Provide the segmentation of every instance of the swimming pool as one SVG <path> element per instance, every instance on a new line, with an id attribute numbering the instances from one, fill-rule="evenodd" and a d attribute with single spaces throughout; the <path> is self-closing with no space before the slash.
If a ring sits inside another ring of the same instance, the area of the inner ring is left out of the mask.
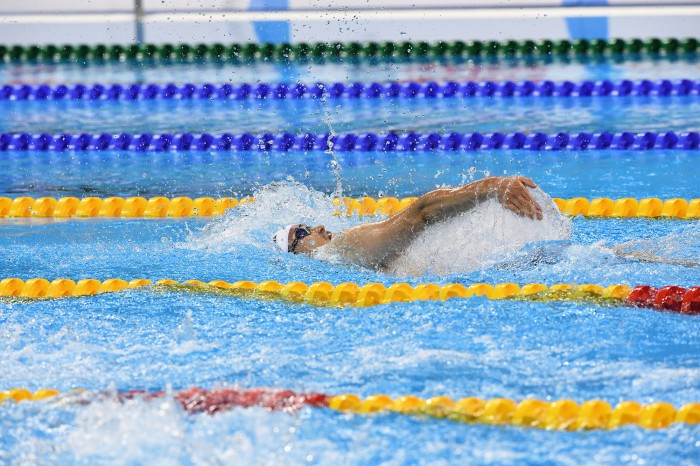
<path id="1" fill-rule="evenodd" d="M 523 301 L 476 298 L 391 303 L 368 307 L 341 307 L 212 292 L 208 289 L 149 286 L 91 296 L 40 300 L 5 298 L 0 302 L 0 357 L 3 389 L 88 390 L 42 401 L 2 402 L 0 459 L 6 463 L 363 464 L 447 464 L 461 462 L 511 464 L 611 463 L 696 464 L 700 455 L 700 425 L 677 423 L 659 430 L 630 425 L 611 430 L 565 431 L 459 422 L 391 412 L 361 414 L 307 406 L 293 413 L 259 407 L 226 409 L 213 415 L 188 414 L 172 396 L 191 387 L 246 390 L 261 387 L 305 393 L 374 395 L 525 400 L 603 400 L 613 406 L 624 400 L 680 406 L 700 401 L 700 349 L 696 316 L 580 300 Z M 694 219 L 573 217 L 571 238 L 540 242 L 492 254 L 478 266 L 441 276 L 429 270 L 416 276 L 399 276 L 277 252 L 268 239 L 278 226 L 300 221 L 325 223 L 333 231 L 368 219 L 336 217 L 334 196 L 414 197 L 436 187 L 464 183 L 487 175 L 522 174 L 532 177 L 552 198 L 698 198 L 696 149 L 521 150 L 346 151 L 108 150 L 9 150 L 0 151 L 0 197 L 248 197 L 256 199 L 215 218 L 7 218 L 0 220 L 2 278 L 147 279 L 302 282 L 439 284 L 512 283 L 684 286 L 700 285 L 700 228 Z M 0 133 L 253 133 L 522 132 L 691 132 L 698 129 L 698 95 L 679 96 L 504 97 L 286 100 L 53 100 L 2 101 Z M 525 64 L 499 59 L 482 68 L 476 63 L 413 62 L 395 67 L 382 62 L 287 64 L 210 64 L 197 71 L 185 65 L 3 65 L 1 83 L 133 83 L 277 82 L 502 80 L 695 79 L 699 67 L 693 57 L 678 59 Z M 481 249 L 512 241 L 512 230 L 531 233 L 537 228 L 528 221 L 504 218 L 501 231 L 488 224 L 502 212 L 491 206 L 473 232 Z M 622 242 L 667 260 L 661 263 L 618 257 L 611 247 Z M 153 400 L 115 395 L 130 390 L 167 391 Z M 441 261 L 451 264 L 472 258 L 467 250 Z"/>

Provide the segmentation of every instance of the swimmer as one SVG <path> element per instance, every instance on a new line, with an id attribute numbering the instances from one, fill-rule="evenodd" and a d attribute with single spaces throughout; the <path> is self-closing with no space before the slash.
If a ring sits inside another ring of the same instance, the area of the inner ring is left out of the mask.
<path id="1" fill-rule="evenodd" d="M 392 262 L 403 254 L 413 240 L 429 226 L 448 220 L 472 209 L 490 199 L 497 199 L 503 207 L 520 215 L 536 220 L 543 219 L 542 209 L 530 193 L 529 188 L 537 188 L 536 184 L 529 178 L 518 176 L 509 177 L 490 177 L 456 188 L 437 189 L 422 196 L 406 208 L 382 221 L 366 223 L 346 229 L 337 234 L 327 231 L 323 225 L 312 227 L 301 224 L 293 224 L 277 231 L 273 237 L 274 243 L 285 252 L 312 255 L 322 247 L 331 247 L 345 258 L 362 266 L 382 270 L 389 268 Z"/>

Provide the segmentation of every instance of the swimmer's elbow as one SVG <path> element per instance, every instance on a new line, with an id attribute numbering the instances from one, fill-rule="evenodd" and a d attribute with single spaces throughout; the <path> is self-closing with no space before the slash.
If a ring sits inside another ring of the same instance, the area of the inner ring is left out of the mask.
<path id="1" fill-rule="evenodd" d="M 414 227 L 421 228 L 437 223 L 444 220 L 449 217 L 451 212 L 455 210 L 454 202 L 450 198 L 450 192 L 446 190 L 436 190 L 420 198 L 415 202 L 416 208 L 415 212 L 413 213 L 412 224 Z"/>
<path id="2" fill-rule="evenodd" d="M 421 227 L 429 224 L 434 214 L 434 210 L 429 202 L 423 197 L 421 197 L 414 202 L 410 207 L 408 214 L 407 219 L 412 226 Z"/>
<path id="3" fill-rule="evenodd" d="M 437 189 L 422 196 L 411 206 L 415 207 L 413 214 L 413 222 L 414 226 L 427 226 L 444 220 L 450 216 L 453 212 L 459 208 L 458 205 L 462 203 L 460 198 L 462 197 L 461 188 L 455 189 Z"/>

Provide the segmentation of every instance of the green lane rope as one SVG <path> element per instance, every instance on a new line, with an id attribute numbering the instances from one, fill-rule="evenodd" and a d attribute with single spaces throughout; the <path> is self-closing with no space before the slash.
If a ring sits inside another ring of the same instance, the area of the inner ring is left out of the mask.
<path id="1" fill-rule="evenodd" d="M 650 38 L 650 39 L 575 40 L 469 41 L 409 42 L 325 42 L 288 44 L 259 43 L 205 44 L 141 44 L 121 45 L 117 44 L 77 45 L 0 45 L 0 62 L 15 63 L 99 62 L 104 61 L 167 62 L 226 61 L 279 61 L 284 62 L 340 58 L 349 59 L 364 59 L 487 58 L 516 58 L 520 57 L 549 58 L 620 56 L 660 56 L 697 54 L 699 48 L 697 38 L 669 39 Z"/>

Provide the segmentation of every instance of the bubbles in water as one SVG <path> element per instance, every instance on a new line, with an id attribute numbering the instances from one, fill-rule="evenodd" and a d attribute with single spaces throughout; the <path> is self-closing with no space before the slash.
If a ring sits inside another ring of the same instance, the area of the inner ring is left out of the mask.
<path id="1" fill-rule="evenodd" d="M 121 458 L 120 464 L 130 464 L 150 455 L 154 458 L 185 458 L 188 452 L 186 446 L 174 440 L 181 439 L 186 426 L 184 415 L 172 398 L 165 398 L 157 403 L 147 403 L 141 400 L 132 400 L 125 403 L 109 400 L 93 404 L 78 412 L 74 428 L 68 436 L 66 445 L 73 456 L 87 458 Z M 151 464 L 170 464 L 170 461 L 161 460 Z"/>

